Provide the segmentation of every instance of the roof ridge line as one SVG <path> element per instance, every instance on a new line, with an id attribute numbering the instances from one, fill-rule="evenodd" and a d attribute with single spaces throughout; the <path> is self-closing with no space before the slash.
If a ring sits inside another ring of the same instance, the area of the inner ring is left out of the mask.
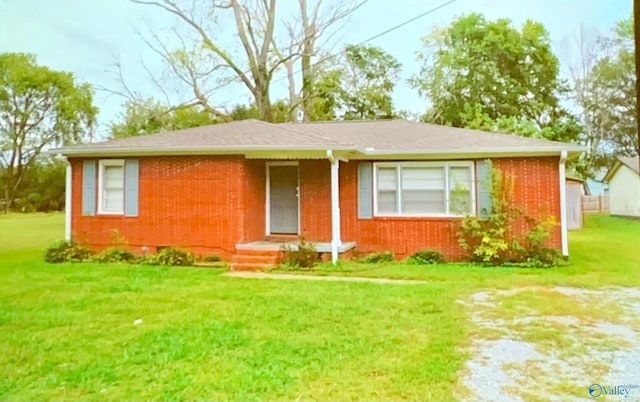
<path id="1" fill-rule="evenodd" d="M 315 134 L 308 133 L 293 129 L 294 128 L 287 127 L 287 125 L 291 126 L 297 124 L 305 124 L 303 123 L 273 123 L 263 122 L 263 123 L 276 126 L 279 126 L 286 130 L 296 134 L 315 139 L 330 142 L 335 145 L 346 146 L 351 146 L 357 148 L 355 144 L 351 143 L 345 143 L 337 142 L 333 139 L 328 138 Z"/>

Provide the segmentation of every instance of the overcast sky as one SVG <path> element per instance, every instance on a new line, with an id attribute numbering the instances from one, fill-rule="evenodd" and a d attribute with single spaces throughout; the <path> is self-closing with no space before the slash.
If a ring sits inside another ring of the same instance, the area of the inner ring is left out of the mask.
<path id="1" fill-rule="evenodd" d="M 107 71 L 114 62 L 121 60 L 129 85 L 149 96 L 160 96 L 153 89 L 141 61 L 152 70 L 161 72 L 161 65 L 153 53 L 149 52 L 136 31 L 170 26 L 174 21 L 161 10 L 132 3 L 127 0 L 0 0 L 0 52 L 27 52 L 36 54 L 39 63 L 58 69 L 74 72 L 79 79 L 104 87 L 119 88 L 114 79 Z M 403 65 L 403 77 L 396 90 L 395 101 L 398 108 L 416 112 L 423 112 L 427 103 L 406 85 L 406 81 L 418 68 L 414 53 L 421 47 L 420 37 L 429 32 L 434 25 L 446 25 L 456 16 L 473 11 L 483 13 L 490 19 L 507 17 L 519 25 L 527 19 L 542 22 L 551 34 L 556 54 L 560 57 L 565 73 L 568 57 L 566 45 L 575 35 L 580 25 L 606 32 L 619 20 L 631 15 L 632 0 L 457 0 L 456 2 L 402 28 L 372 42 L 394 55 Z M 357 43 L 443 3 L 444 0 L 371 0 L 352 16 L 335 47 L 339 49 L 346 43 Z M 104 135 L 109 122 L 117 118 L 121 110 L 122 98 L 97 91 L 96 102 L 101 111 L 99 119 L 99 133 Z M 227 106 L 251 101 L 249 96 L 237 85 L 216 93 L 216 101 Z M 274 84 L 274 98 L 286 97 L 285 81 Z M 298 0 L 280 0 L 286 8 Z"/>

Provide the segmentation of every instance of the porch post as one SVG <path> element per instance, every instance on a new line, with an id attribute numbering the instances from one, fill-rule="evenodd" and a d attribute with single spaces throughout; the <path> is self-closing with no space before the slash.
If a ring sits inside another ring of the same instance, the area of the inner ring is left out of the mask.
<path id="1" fill-rule="evenodd" d="M 70 241 L 71 239 L 71 213 L 72 207 L 71 203 L 72 201 L 72 171 L 71 165 L 67 159 L 66 173 L 65 194 L 65 240 Z"/>
<path id="2" fill-rule="evenodd" d="M 561 154 L 559 164 L 560 197 L 561 227 L 561 236 L 562 252 L 563 256 L 569 256 L 568 243 L 568 234 L 566 204 L 566 170 L 565 163 L 568 156 L 566 151 L 562 151 Z"/>
<path id="3" fill-rule="evenodd" d="M 331 150 L 327 150 L 327 155 L 331 163 L 331 193 L 332 235 L 331 247 L 333 264 L 336 264 L 338 257 L 338 250 L 342 243 L 340 238 L 341 234 L 340 221 L 339 192 L 339 161 L 333 154 Z"/>

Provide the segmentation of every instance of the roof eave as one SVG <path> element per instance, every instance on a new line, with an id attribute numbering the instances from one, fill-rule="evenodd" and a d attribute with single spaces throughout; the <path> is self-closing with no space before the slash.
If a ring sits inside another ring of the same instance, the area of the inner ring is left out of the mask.
<path id="1" fill-rule="evenodd" d="M 467 158 L 498 157 L 524 157 L 547 156 L 556 156 L 565 150 L 570 156 L 579 154 L 587 150 L 583 147 L 579 146 L 572 146 L 568 147 L 558 147 L 520 148 L 488 148 L 448 149 L 426 150 L 385 150 L 381 151 L 373 150 L 359 150 L 362 155 L 366 157 L 400 157 L 407 158 L 414 157 L 418 158 L 433 157 L 444 158 L 442 157 Z"/>
<path id="2" fill-rule="evenodd" d="M 59 148 L 50 150 L 46 153 L 52 154 L 56 154 L 73 157 L 117 156 L 166 156 L 205 155 L 219 155 L 242 154 L 250 152 L 309 152 L 320 151 L 324 152 L 328 149 L 339 151 L 353 151 L 353 148 L 340 145 L 328 145 L 326 146 L 309 146 L 301 147 L 289 146 L 285 147 L 279 146 L 218 147 L 131 147 L 127 148 L 119 147 L 97 147 L 93 148 L 69 147 Z"/>

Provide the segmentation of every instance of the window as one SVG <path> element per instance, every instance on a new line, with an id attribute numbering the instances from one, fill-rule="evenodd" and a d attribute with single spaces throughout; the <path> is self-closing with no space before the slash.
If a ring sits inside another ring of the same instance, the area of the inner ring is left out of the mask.
<path id="1" fill-rule="evenodd" d="M 387 163 L 375 163 L 374 192 L 374 202 L 376 215 L 441 216 L 459 216 L 474 213 L 473 162 L 419 162 Z"/>
<path id="2" fill-rule="evenodd" d="M 99 206 L 98 213 L 105 214 L 124 214 L 124 160 L 101 160 L 99 166 Z"/>

